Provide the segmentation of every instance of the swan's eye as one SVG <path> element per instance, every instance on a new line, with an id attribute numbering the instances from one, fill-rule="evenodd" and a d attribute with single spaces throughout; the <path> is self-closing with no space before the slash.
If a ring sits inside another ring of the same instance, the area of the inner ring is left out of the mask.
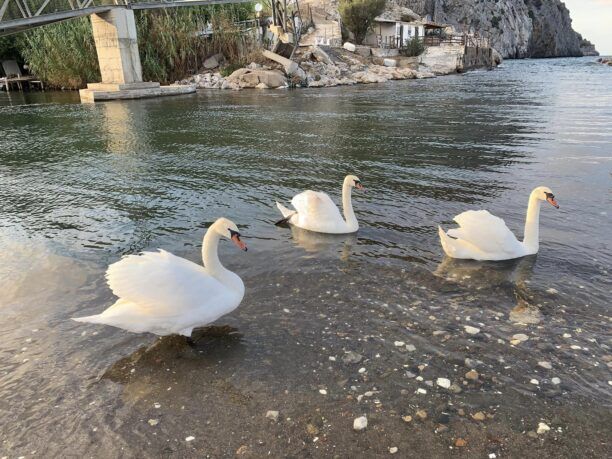
<path id="1" fill-rule="evenodd" d="M 553 193 L 545 192 L 545 194 L 548 200 L 549 199 L 554 199 L 555 197 Z"/>
<path id="2" fill-rule="evenodd" d="M 354 182 L 356 186 L 357 185 L 361 183 L 359 180 L 355 180 Z"/>
<path id="3" fill-rule="evenodd" d="M 239 241 L 240 237 L 240 233 L 231 229 L 228 228 L 228 229 L 230 233 L 230 238 L 237 237 Z"/>

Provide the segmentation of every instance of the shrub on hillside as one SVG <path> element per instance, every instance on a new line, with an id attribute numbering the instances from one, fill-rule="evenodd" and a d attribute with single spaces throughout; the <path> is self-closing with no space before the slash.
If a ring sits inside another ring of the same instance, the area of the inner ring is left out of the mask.
<path id="1" fill-rule="evenodd" d="M 354 36 L 356 44 L 362 44 L 373 23 L 375 17 L 381 14 L 385 7 L 386 0 L 340 0 L 339 9 L 343 24 Z"/>

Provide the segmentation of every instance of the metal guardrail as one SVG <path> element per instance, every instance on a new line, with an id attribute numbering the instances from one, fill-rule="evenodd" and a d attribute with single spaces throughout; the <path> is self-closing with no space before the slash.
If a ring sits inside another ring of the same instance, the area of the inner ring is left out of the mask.
<path id="1" fill-rule="evenodd" d="M 148 0 L 144 1 L 118 0 L 0 0 L 0 36 L 12 34 L 59 21 L 108 11 L 115 8 L 143 9 L 166 8 L 194 6 L 205 6 L 209 5 L 248 2 L 252 0 Z"/>
<path id="2" fill-rule="evenodd" d="M 458 45 L 470 47 L 489 47 L 489 40 L 484 37 L 478 37 L 471 35 L 466 35 L 455 34 L 444 36 L 434 35 L 428 35 L 417 37 L 415 37 L 426 46 L 439 46 L 444 44 L 451 45 Z M 394 35 L 388 36 L 381 36 L 377 36 L 379 47 L 383 48 L 394 49 L 401 48 L 402 46 L 400 38 Z M 407 39 L 412 41 L 413 38 Z"/>

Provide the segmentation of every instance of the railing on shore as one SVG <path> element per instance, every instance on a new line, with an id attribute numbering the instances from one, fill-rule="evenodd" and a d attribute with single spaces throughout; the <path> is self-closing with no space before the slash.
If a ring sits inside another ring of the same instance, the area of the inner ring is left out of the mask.
<path id="1" fill-rule="evenodd" d="M 425 46 L 458 45 L 470 47 L 489 47 L 489 41 L 486 37 L 481 37 L 465 34 L 453 34 L 444 36 L 436 35 L 427 35 L 419 37 L 409 37 L 408 39 L 404 39 L 403 45 L 405 46 L 407 42 L 415 39 L 415 38 L 422 42 Z M 398 49 L 403 47 L 401 37 L 393 36 L 381 36 L 377 36 L 378 42 L 380 48 L 393 49 Z"/>

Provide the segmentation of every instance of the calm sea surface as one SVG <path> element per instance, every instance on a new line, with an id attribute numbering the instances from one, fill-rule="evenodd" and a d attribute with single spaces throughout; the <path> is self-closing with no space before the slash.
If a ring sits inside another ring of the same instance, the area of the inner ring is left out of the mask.
<path id="1" fill-rule="evenodd" d="M 124 255 L 160 247 L 198 262 L 204 229 L 220 215 L 233 219 L 251 249 L 245 254 L 222 242 L 221 261 L 242 276 L 248 290 L 242 306 L 218 325 L 231 324 L 240 334 L 240 352 L 227 356 L 234 386 L 253 392 L 273 372 L 267 384 L 276 389 L 310 390 L 327 384 L 323 375 L 314 380 L 309 367 L 350 350 L 407 370 L 427 361 L 435 377 L 460 378 L 476 359 L 484 372 L 492 373 L 519 395 L 586 400 L 609 407 L 611 399 L 610 303 L 612 282 L 612 69 L 587 59 L 507 61 L 498 70 L 425 80 L 313 90 L 251 91 L 204 91 L 191 96 L 81 106 L 75 93 L 0 94 L 0 453 L 7 455 L 61 455 L 62 448 L 100 456 L 94 444 L 105 444 L 108 456 L 137 455 L 135 447 L 164 452 L 163 441 L 182 443 L 181 434 L 153 437 L 147 419 L 161 417 L 152 404 L 174 383 L 155 391 L 151 382 L 102 377 L 121 359 L 156 341 L 152 335 L 133 335 L 111 327 L 76 324 L 69 317 L 99 313 L 115 301 L 103 278 L 106 266 Z M 528 195 L 539 184 L 551 187 L 561 207 L 542 206 L 539 255 L 522 260 L 499 263 L 449 262 L 440 248 L 436 225 L 451 226 L 453 216 L 467 209 L 489 209 L 521 237 Z M 358 174 L 368 191 L 352 195 L 361 228 L 356 236 L 326 237 L 273 226 L 279 215 L 274 200 L 284 202 L 303 189 L 324 190 L 339 204 L 343 176 Z M 410 371 L 397 377 L 396 386 L 414 392 Z M 416 344 L 416 353 L 400 353 L 394 341 Z M 360 381 L 356 368 L 347 377 L 346 390 Z M 509 343 L 518 332 L 531 338 L 516 346 Z M 464 324 L 481 329 L 477 337 L 464 333 Z M 182 409 L 179 405 L 165 412 L 166 421 Z M 273 371 L 256 364 L 271 360 Z M 552 371 L 537 365 L 549 361 Z M 454 377 L 443 372 L 454 365 Z M 181 367 L 173 369 L 179 381 Z"/>

